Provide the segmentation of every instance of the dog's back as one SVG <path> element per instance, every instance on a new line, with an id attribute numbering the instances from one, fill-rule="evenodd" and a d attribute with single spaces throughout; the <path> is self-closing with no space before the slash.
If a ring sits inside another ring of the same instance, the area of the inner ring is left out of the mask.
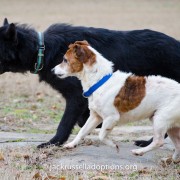
<path id="1" fill-rule="evenodd" d="M 135 79 L 133 84 L 131 84 L 131 92 L 133 93 L 128 96 L 129 103 L 135 104 L 136 101 L 137 103 L 137 99 L 141 100 L 138 105 L 134 107 L 134 109 L 127 110 L 127 112 L 119 112 L 122 114 L 120 123 L 127 123 L 128 118 L 129 120 L 130 121 L 135 120 L 139 120 L 153 117 L 154 114 L 159 112 L 160 110 L 164 112 L 164 116 L 168 117 L 169 115 L 174 113 L 174 121 L 178 120 L 177 121 L 180 127 L 180 113 L 176 113 L 179 111 L 177 107 L 180 107 L 180 84 L 173 80 L 159 76 L 147 76 L 149 77 L 144 77 L 145 81 L 145 86 L 139 86 L 139 87 L 135 84 L 138 84 Z M 133 91 L 133 86 L 135 90 L 135 87 L 140 88 Z M 132 96 L 131 100 L 129 97 L 131 97 Z M 137 81 L 139 80 L 138 78 Z"/>
<path id="2" fill-rule="evenodd" d="M 97 111 L 98 109 L 102 112 L 102 109 L 108 109 L 108 112 L 114 106 L 119 112 L 121 117 L 120 120 L 120 124 L 126 123 L 130 121 L 134 121 L 152 117 L 157 110 L 165 108 L 167 112 L 167 107 L 173 111 L 173 107 L 175 112 L 178 110 L 173 106 L 180 106 L 180 84 L 173 80 L 159 76 L 150 76 L 146 77 L 140 76 L 136 76 L 129 73 L 119 72 L 121 71 L 116 71 L 110 79 L 101 87 L 93 94 L 93 98 L 89 100 L 90 108 L 94 107 Z M 179 114 L 179 120 L 180 118 L 180 112 Z"/>

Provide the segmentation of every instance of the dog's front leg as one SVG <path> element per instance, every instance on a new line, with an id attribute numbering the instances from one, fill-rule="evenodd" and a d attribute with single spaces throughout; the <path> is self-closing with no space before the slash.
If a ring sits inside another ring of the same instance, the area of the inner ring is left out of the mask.
<path id="1" fill-rule="evenodd" d="M 112 140 L 108 139 L 107 140 L 107 135 L 111 132 L 113 128 L 118 122 L 120 118 L 120 116 L 118 113 L 117 115 L 106 117 L 103 121 L 102 127 L 99 134 L 99 139 L 104 143 L 109 146 L 114 147 L 117 149 L 118 152 L 119 148 L 117 144 L 116 146 L 115 142 L 114 144 Z"/>
<path id="2" fill-rule="evenodd" d="M 85 124 L 80 130 L 78 134 L 73 141 L 63 146 L 66 148 L 74 148 L 80 141 L 82 139 L 94 129 L 102 122 L 102 120 L 95 112 L 91 111 L 90 112 L 90 116 Z"/>

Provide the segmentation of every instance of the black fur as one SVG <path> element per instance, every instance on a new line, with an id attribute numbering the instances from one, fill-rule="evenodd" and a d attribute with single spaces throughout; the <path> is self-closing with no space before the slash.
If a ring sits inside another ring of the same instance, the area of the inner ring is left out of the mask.
<path id="1" fill-rule="evenodd" d="M 49 27 L 44 33 L 46 50 L 45 51 L 45 55 L 44 68 L 39 73 L 40 81 L 44 81 L 50 84 L 55 89 L 61 93 L 66 100 L 66 109 L 58 127 L 56 135 L 47 143 L 41 145 L 38 147 L 43 147 L 51 144 L 62 145 L 68 138 L 74 125 L 77 123 L 81 126 L 83 126 L 89 116 L 89 112 L 87 103 L 87 99 L 82 97 L 82 88 L 79 81 L 75 78 L 67 78 L 63 80 L 58 78 L 51 73 L 51 69 L 62 61 L 62 58 L 67 49 L 69 44 L 79 40 L 87 40 L 90 44 L 107 58 L 115 63 L 115 70 L 118 69 L 128 72 L 132 72 L 138 75 L 160 75 L 174 79 L 180 83 L 180 43 L 174 39 L 162 33 L 154 31 L 148 30 L 120 31 L 114 31 L 100 28 L 82 27 L 76 27 L 64 24 L 56 24 Z M 37 58 L 37 44 L 38 46 L 37 32 L 26 25 L 10 24 L 10 26 L 6 20 L 4 26 L 0 27 L 0 73 L 9 72 L 18 72 L 23 73 L 30 70 L 34 70 L 34 65 Z"/>

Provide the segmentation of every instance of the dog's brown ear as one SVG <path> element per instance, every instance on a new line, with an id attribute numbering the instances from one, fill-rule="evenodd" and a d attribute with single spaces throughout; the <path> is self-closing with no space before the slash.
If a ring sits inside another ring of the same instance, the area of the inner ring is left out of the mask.
<path id="1" fill-rule="evenodd" d="M 73 51 L 76 57 L 77 58 L 79 58 L 77 59 L 83 62 L 85 61 L 85 52 L 84 48 L 80 45 L 79 44 L 75 44 L 73 48 Z"/>
<path id="2" fill-rule="evenodd" d="M 74 44 L 70 44 L 68 47 L 69 49 L 74 47 Z"/>
<path id="3" fill-rule="evenodd" d="M 90 44 L 85 40 L 81 41 L 77 41 L 73 44 L 81 45 L 85 45 L 88 46 Z"/>
<path id="4" fill-rule="evenodd" d="M 69 48 L 72 48 L 76 45 L 84 45 L 88 46 L 90 44 L 85 40 L 81 41 L 77 41 L 73 44 L 71 44 L 67 47 Z"/>

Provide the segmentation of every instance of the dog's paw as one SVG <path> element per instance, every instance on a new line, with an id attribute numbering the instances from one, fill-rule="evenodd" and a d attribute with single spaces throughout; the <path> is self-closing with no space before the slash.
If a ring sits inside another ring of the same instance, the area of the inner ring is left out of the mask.
<path id="1" fill-rule="evenodd" d="M 77 146 L 72 142 L 69 143 L 64 145 L 63 147 L 69 149 L 75 148 Z"/>
<path id="2" fill-rule="evenodd" d="M 130 151 L 132 152 L 132 153 L 137 156 L 141 156 L 145 153 L 140 149 L 135 149 Z"/>

